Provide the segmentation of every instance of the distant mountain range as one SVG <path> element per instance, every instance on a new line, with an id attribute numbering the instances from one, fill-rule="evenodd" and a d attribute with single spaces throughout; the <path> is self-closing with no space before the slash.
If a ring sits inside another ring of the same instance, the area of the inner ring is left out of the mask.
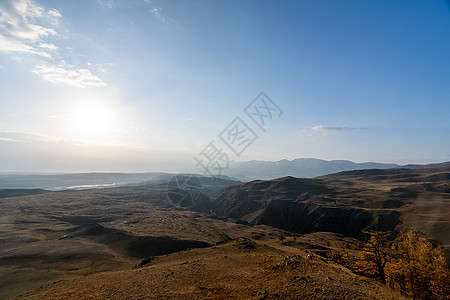
<path id="1" fill-rule="evenodd" d="M 225 174 L 239 179 L 242 181 L 247 181 L 255 179 L 272 179 L 287 176 L 293 176 L 299 178 L 310 178 L 344 171 L 368 169 L 379 169 L 402 168 L 414 169 L 430 167 L 442 167 L 449 166 L 450 162 L 426 165 L 405 165 L 378 163 L 371 162 L 357 163 L 346 160 L 333 160 L 329 161 L 311 158 L 299 158 L 301 159 L 288 160 L 284 159 L 279 161 L 260 161 L 254 160 L 232 164 Z"/>
<path id="2" fill-rule="evenodd" d="M 106 188 L 135 185 L 142 185 L 165 184 L 180 176 L 194 177 L 202 187 L 209 186 L 206 182 L 211 179 L 199 175 L 183 173 L 178 174 L 159 172 L 133 173 L 108 173 L 103 173 L 45 174 L 9 173 L 0 173 L 0 189 L 19 189 L 15 191 L 3 191 L 8 195 L 12 193 L 23 193 L 22 189 L 69 190 L 76 190 Z M 450 168 L 450 162 L 424 165 L 408 165 L 402 166 L 395 164 L 388 164 L 368 162 L 364 163 L 357 163 L 345 160 L 335 160 L 329 161 L 310 158 L 302 158 L 290 161 L 285 159 L 276 162 L 268 161 L 251 161 L 231 164 L 226 174 L 214 177 L 220 181 L 214 183 L 214 190 L 224 182 L 224 187 L 233 184 L 237 184 L 241 181 L 245 182 L 257 179 L 267 180 L 289 176 L 300 178 L 311 178 L 346 171 L 370 169 L 380 169 L 403 168 L 410 169 L 433 168 Z"/>

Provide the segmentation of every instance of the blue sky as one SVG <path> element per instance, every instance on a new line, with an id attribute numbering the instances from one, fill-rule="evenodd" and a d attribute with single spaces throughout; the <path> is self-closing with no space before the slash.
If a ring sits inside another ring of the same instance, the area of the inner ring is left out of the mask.
<path id="1" fill-rule="evenodd" d="M 91 171 L 196 171 L 194 158 L 212 141 L 235 161 L 292 159 L 305 157 L 400 163 L 422 163 L 450 161 L 450 7 L 447 1 L 198 1 L 93 0 L 62 1 L 0 0 L 0 171 L 66 172 Z M 217 137 L 235 117 L 241 117 L 259 137 L 238 157 Z M 270 121 L 264 133 L 242 111 L 262 90 L 284 111 L 282 115 Z"/>

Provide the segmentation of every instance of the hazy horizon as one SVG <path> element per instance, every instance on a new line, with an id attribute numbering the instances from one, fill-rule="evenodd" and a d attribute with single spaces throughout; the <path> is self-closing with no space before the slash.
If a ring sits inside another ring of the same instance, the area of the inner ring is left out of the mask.
<path id="1" fill-rule="evenodd" d="M 273 1 L 226 1 L 87 0 L 75 1 L 37 0 L 0 0 L 0 172 L 136 172 L 155 171 L 204 173 L 195 159 L 211 142 L 233 162 L 256 160 L 274 161 L 313 157 L 318 159 L 404 164 L 423 164 L 450 161 L 449 117 L 450 73 L 450 11 L 448 1 L 395 1 L 347 1 L 343 2 L 291 1 L 280 3 Z M 237 119 L 253 133 L 248 145 L 237 151 L 225 143 L 223 134 Z M 246 110 L 262 91 L 277 109 L 266 110 L 264 127 Z"/>
<path id="2" fill-rule="evenodd" d="M 59 170 L 50 170 L 42 171 L 38 170 L 12 171 L 0 171 L 0 174 L 26 174 L 49 175 L 79 174 L 86 173 L 121 173 L 125 174 L 142 173 L 169 173 L 178 174 L 182 173 L 204 175 L 204 172 L 200 169 L 190 166 L 189 166 L 191 162 L 188 160 L 186 169 L 152 169 L 142 170 L 138 169 L 134 170 L 116 170 L 112 169 L 98 170 L 87 169 Z M 284 159 L 272 161 L 270 160 L 253 160 L 238 162 L 235 163 L 245 163 L 254 161 L 257 162 L 271 162 L 276 163 L 285 160 L 291 162 L 295 160 L 318 160 L 327 162 L 340 161 L 346 161 L 358 164 L 370 163 L 391 165 L 389 164 L 397 165 L 400 167 L 410 165 L 423 165 L 445 163 L 450 161 L 441 161 L 422 163 L 406 163 L 406 164 L 391 162 L 358 161 L 344 160 L 324 160 L 317 158 L 297 158 L 293 159 Z M 220 175 L 232 176 L 239 174 L 232 170 L 230 174 L 230 171 L 219 174 L 213 174 L 213 176 Z"/>

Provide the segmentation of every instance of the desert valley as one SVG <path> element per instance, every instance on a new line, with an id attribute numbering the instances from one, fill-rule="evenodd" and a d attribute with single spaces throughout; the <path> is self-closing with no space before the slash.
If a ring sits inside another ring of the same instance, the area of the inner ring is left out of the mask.
<path id="1" fill-rule="evenodd" d="M 4 189 L 0 191 L 1 230 L 0 235 L 0 297 L 5 299 L 24 298 L 32 299 L 115 298 L 198 298 L 219 299 L 231 297 L 253 299 L 271 298 L 378 299 L 399 299 L 403 297 L 374 279 L 362 276 L 328 259 L 327 254 L 333 250 L 339 251 L 344 243 L 351 248 L 364 238 L 363 231 L 391 231 L 393 236 L 409 230 L 420 230 L 446 253 L 450 254 L 450 167 L 443 165 L 438 167 L 415 169 L 375 169 L 348 171 L 312 178 L 285 177 L 269 180 L 256 180 L 244 183 L 224 177 L 214 179 L 197 175 L 154 174 L 151 181 L 135 185 L 128 184 L 114 188 L 52 191 L 40 189 Z"/>

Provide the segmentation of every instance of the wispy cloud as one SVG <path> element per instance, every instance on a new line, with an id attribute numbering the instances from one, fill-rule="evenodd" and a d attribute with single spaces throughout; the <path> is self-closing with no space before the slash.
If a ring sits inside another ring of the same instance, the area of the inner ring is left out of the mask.
<path id="1" fill-rule="evenodd" d="M 92 74 L 90 70 L 86 69 L 74 69 L 72 65 L 68 67 L 63 65 L 58 66 L 40 65 L 36 66 L 33 72 L 42 76 L 46 80 L 57 83 L 62 83 L 73 86 L 82 88 L 86 86 L 106 86 L 106 83 L 98 77 Z"/>
<path id="2" fill-rule="evenodd" d="M 50 9 L 48 12 L 48 14 L 52 16 L 57 18 L 61 18 L 62 16 L 60 12 L 54 9 Z"/>
<path id="3" fill-rule="evenodd" d="M 340 126 L 332 126 L 316 125 L 318 126 L 313 126 L 311 129 L 314 131 L 318 132 L 335 131 L 341 131 L 358 130 L 363 130 L 367 128 L 359 127 Z"/>
<path id="4" fill-rule="evenodd" d="M 76 140 L 72 139 L 60 138 L 34 133 L 21 131 L 7 130 L 0 130 L 0 142 L 13 143 L 32 143 L 36 144 L 43 143 L 51 145 L 52 144 L 64 144 L 88 147 L 95 144 L 83 142 L 85 141 Z"/>
<path id="5" fill-rule="evenodd" d="M 0 51 L 9 52 L 14 52 L 30 54 L 38 55 L 43 57 L 50 58 L 51 54 L 41 49 L 36 48 L 36 47 L 19 40 L 12 38 L 7 37 L 1 34 L 0 35 Z"/>
<path id="6" fill-rule="evenodd" d="M 154 17 L 155 17 L 161 21 L 162 22 L 168 24 L 176 22 L 175 19 L 172 18 L 163 13 L 163 12 L 162 8 L 157 6 L 150 0 L 143 0 L 146 4 L 150 6 L 150 11 Z"/>
<path id="7" fill-rule="evenodd" d="M 109 9 L 113 9 L 115 6 L 115 2 L 112 0 L 97 0 L 100 5 Z"/>
<path id="8" fill-rule="evenodd" d="M 9 53 L 19 60 L 23 62 L 23 56 L 26 56 L 27 62 L 32 64 L 31 68 L 34 73 L 39 75 L 46 80 L 51 82 L 62 83 L 76 87 L 95 86 L 106 86 L 106 83 L 87 69 L 64 65 L 60 65 L 59 47 L 49 39 L 58 35 L 58 27 L 62 18 L 62 14 L 57 10 L 52 8 L 48 9 L 36 4 L 31 0 L 2 0 L 0 3 L 0 51 Z"/>
<path id="9" fill-rule="evenodd" d="M 21 143 L 25 142 L 23 140 L 19 140 L 11 138 L 0 137 L 0 142 L 10 142 Z"/>
<path id="10" fill-rule="evenodd" d="M 41 43 L 39 44 L 40 48 L 51 51 L 55 51 L 59 49 L 52 43 Z"/>
<path id="11" fill-rule="evenodd" d="M 56 31 L 54 25 L 58 24 L 61 15 L 58 11 L 53 9 L 48 11 L 41 7 L 35 4 L 30 0 L 6 0 L 0 2 L 0 28 L 2 32 L 0 36 L 0 50 L 8 52 L 21 52 L 40 55 L 48 58 L 50 54 L 41 49 L 40 45 L 44 39 L 50 36 L 56 35 Z"/>
<path id="12" fill-rule="evenodd" d="M 332 126 L 318 125 L 306 129 L 302 129 L 298 131 L 298 135 L 302 137 L 324 137 L 330 134 L 335 133 L 350 131 L 363 130 L 367 129 L 363 127 L 337 126 Z"/>
<path id="13" fill-rule="evenodd" d="M 51 137 L 43 135 L 26 132 L 21 131 L 1 130 L 0 131 L 0 141 L 7 142 L 13 142 L 17 143 L 18 142 L 22 143 L 29 142 L 39 142 L 43 141 L 48 142 L 57 142 L 62 140 Z"/>

